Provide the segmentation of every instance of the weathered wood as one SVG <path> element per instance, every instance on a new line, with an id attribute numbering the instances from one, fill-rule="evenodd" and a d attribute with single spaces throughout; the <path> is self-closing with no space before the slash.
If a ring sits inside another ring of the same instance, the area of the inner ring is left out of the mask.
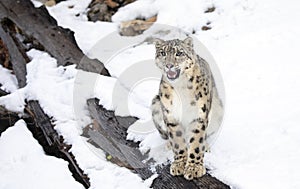
<path id="1" fill-rule="evenodd" d="M 39 105 L 37 101 L 29 101 L 28 103 L 28 107 L 30 111 L 34 117 L 34 119 L 38 127 L 41 128 L 42 131 L 49 146 L 51 146 L 58 142 L 59 141 L 59 137 L 56 131 L 54 130 L 49 118 L 43 111 Z"/>
<path id="2" fill-rule="evenodd" d="M 0 137 L 2 133 L 3 132 L 8 128 L 12 126 L 20 119 L 17 113 L 13 112 L 12 112 L 1 106 L 0 107 Z"/>
<path id="3" fill-rule="evenodd" d="M 127 130 L 131 124 L 132 125 L 136 120 L 137 122 L 138 118 L 130 116 L 124 116 L 126 117 L 120 116 L 116 116 L 116 118 L 120 126 L 121 126 Z"/>
<path id="4" fill-rule="evenodd" d="M 9 54 L 6 46 L 1 39 L 0 37 L 0 63 L 3 67 L 8 69 L 12 69 L 11 65 L 10 60 Z"/>
<path id="5" fill-rule="evenodd" d="M 91 115 L 95 122 L 94 127 L 86 127 L 83 134 L 89 138 L 89 142 L 99 148 L 100 148 L 117 160 L 116 164 L 132 169 L 139 174 L 140 174 L 143 179 L 149 178 L 153 173 L 149 169 L 151 165 L 151 161 L 144 161 L 148 157 L 140 154 L 139 150 L 137 148 L 138 144 L 126 140 L 128 125 L 124 127 L 119 122 L 113 111 L 108 111 L 99 104 L 99 100 L 95 99 L 89 99 L 87 103 Z M 157 171 L 159 175 L 152 184 L 152 187 L 156 189 L 184 189 L 188 188 L 193 189 L 199 188 L 208 189 L 227 189 L 230 187 L 208 174 L 200 178 L 189 181 L 180 176 L 181 177 L 175 177 L 170 174 L 169 165 L 160 170 L 158 167 Z M 136 118 L 127 117 L 122 120 L 130 119 L 136 121 Z"/>
<path id="6" fill-rule="evenodd" d="M 100 21 L 111 22 L 111 17 L 117 12 L 119 8 L 123 7 L 128 4 L 133 2 L 136 0 L 92 0 L 90 4 L 89 5 L 87 15 L 89 21 L 94 21 L 92 22 Z"/>
<path id="7" fill-rule="evenodd" d="M 87 71 L 101 74 L 106 75 L 110 74 L 99 60 L 87 58 L 79 48 L 74 38 L 74 34 L 71 30 L 62 28 L 58 26 L 56 20 L 51 17 L 45 7 L 35 8 L 30 0 L 20 0 L 16 1 L 8 0 L 0 0 L 0 20 L 9 19 L 13 22 L 28 36 L 39 42 L 40 45 L 52 56 L 57 59 L 59 65 L 64 65 L 76 64 L 78 68 Z"/>
<path id="8" fill-rule="evenodd" d="M 125 36 L 134 36 L 142 34 L 143 32 L 151 27 L 156 20 L 158 18 L 155 16 L 152 17 L 145 20 L 135 19 L 136 20 L 125 21 L 120 23 L 119 31 L 120 35 Z"/>
<path id="9" fill-rule="evenodd" d="M 188 189 L 186 188 L 193 189 L 199 188 L 202 189 L 230 189 L 230 187 L 208 174 L 207 174 L 200 178 L 189 181 L 185 179 L 181 176 L 177 176 L 175 177 L 171 175 L 169 171 L 171 165 L 167 165 L 159 172 L 159 176 L 154 180 L 151 187 L 155 189 Z"/>
<path id="10" fill-rule="evenodd" d="M 12 126 L 20 119 L 18 114 L 14 112 L 12 112 L 6 109 L 5 107 L 1 106 L 0 107 L 0 137 L 3 131 L 4 132 L 8 127 Z M 9 94 L 1 89 L 0 90 L 0 97 Z"/>
<path id="11" fill-rule="evenodd" d="M 23 117 L 26 121 L 29 128 L 31 125 L 31 131 L 40 132 L 43 134 L 37 136 L 39 141 L 47 153 L 47 149 L 51 149 L 48 154 L 53 155 L 57 157 L 62 158 L 69 162 L 69 167 L 75 179 L 81 183 L 87 188 L 90 186 L 89 179 L 83 172 L 79 167 L 75 160 L 75 159 L 71 152 L 69 152 L 70 146 L 66 145 L 63 140 L 54 129 L 51 123 L 50 119 L 44 112 L 37 101 L 29 101 L 25 110 L 25 114 Z M 13 70 L 16 75 L 19 87 L 24 87 L 26 84 L 26 59 L 29 59 L 25 53 L 21 53 L 22 49 L 21 45 L 17 45 L 19 41 L 14 40 L 9 31 L 5 31 L 0 25 L 0 34 L 3 41 L 7 47 L 10 55 L 10 59 L 12 64 Z M 0 115 L 12 115 L 5 112 L 0 111 Z M 12 126 L 14 122 L 8 122 L 7 125 Z M 29 124 L 27 120 L 31 120 Z M 31 119 L 27 117 L 31 117 Z M 16 119 L 12 120 L 15 121 Z"/>
<path id="12" fill-rule="evenodd" d="M 54 150 L 56 155 L 56 157 L 62 158 L 69 162 L 69 166 L 70 170 L 74 170 L 72 172 L 75 179 L 81 183 L 87 188 L 90 186 L 89 179 L 83 172 L 79 167 L 77 163 L 74 158 L 74 156 L 69 150 L 71 146 L 65 144 L 62 137 L 60 137 L 54 129 L 52 124 L 51 123 L 50 119 L 44 112 L 37 101 L 29 101 L 28 104 L 28 108 L 26 109 L 28 114 L 32 115 L 32 119 L 34 123 L 35 128 L 40 130 L 43 134 L 42 140 L 47 141 L 47 144 L 42 145 L 45 147 L 45 145 L 51 147 L 53 152 Z M 50 155 L 54 155 L 53 153 Z"/>
<path id="13" fill-rule="evenodd" d="M 113 157 L 124 163 L 123 164 L 127 167 L 134 170 L 144 179 L 149 178 L 152 174 L 146 161 L 147 156 L 142 155 L 138 148 L 138 144 L 131 141 L 126 140 L 127 128 L 121 126 L 113 111 L 109 111 L 99 105 L 99 101 L 96 99 L 89 99 L 87 102 L 90 113 L 93 119 L 97 120 L 97 128 L 92 129 L 88 129 L 84 134 L 91 139 L 102 149 Z"/>
<path id="14" fill-rule="evenodd" d="M 15 42 L 11 35 L 10 36 L 9 32 L 5 31 L 1 23 L 0 25 L 0 37 L 8 49 L 10 56 L 11 61 L 14 62 L 18 62 L 18 64 L 13 64 L 13 69 L 17 77 L 18 84 L 20 88 L 24 87 L 26 84 L 26 61 L 23 56 L 18 47 L 17 47 Z"/>

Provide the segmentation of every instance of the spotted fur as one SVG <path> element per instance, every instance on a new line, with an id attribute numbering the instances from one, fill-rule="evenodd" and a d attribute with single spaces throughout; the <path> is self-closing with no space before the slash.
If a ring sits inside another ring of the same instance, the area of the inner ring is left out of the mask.
<path id="1" fill-rule="evenodd" d="M 155 62 L 157 66 L 162 72 L 162 76 L 159 91 L 159 95 L 155 96 L 152 102 L 152 109 L 153 121 L 163 139 L 168 139 L 172 147 L 174 155 L 174 160 L 171 166 L 170 171 L 172 175 L 182 175 L 189 180 L 203 176 L 206 172 L 203 162 L 204 154 L 207 149 L 206 140 L 206 129 L 208 126 L 208 117 L 211 106 L 213 85 L 213 81 L 210 69 L 206 61 L 194 53 L 192 38 L 189 37 L 184 40 L 177 39 L 166 41 L 159 39 L 155 39 L 156 55 Z"/>

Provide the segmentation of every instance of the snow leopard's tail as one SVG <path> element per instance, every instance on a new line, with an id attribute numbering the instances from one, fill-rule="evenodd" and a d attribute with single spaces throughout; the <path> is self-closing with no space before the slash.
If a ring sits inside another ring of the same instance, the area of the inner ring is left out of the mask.
<path id="1" fill-rule="evenodd" d="M 218 134 L 223 120 L 224 112 L 224 108 L 223 104 L 219 95 L 215 84 L 213 82 L 213 91 L 212 89 L 213 94 L 212 99 L 211 110 L 209 114 L 209 124 L 206 132 L 207 134 L 207 141 L 210 146 L 212 145 Z"/>

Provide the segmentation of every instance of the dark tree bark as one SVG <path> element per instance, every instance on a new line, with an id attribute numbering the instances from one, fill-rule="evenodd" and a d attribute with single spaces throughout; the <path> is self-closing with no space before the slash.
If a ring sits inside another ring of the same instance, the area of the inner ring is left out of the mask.
<path id="1" fill-rule="evenodd" d="M 113 111 L 108 111 L 101 106 L 98 105 L 99 101 L 95 99 L 91 99 L 87 101 L 89 109 L 91 115 L 95 120 L 96 127 L 92 129 L 86 128 L 84 135 L 88 137 L 102 149 L 116 159 L 120 163 L 124 166 L 131 169 L 135 170 L 143 179 L 149 178 L 152 174 L 147 163 L 142 160 L 146 160 L 146 156 L 142 155 L 138 148 L 138 144 L 131 141 L 126 140 L 127 128 L 121 126 Z M 134 121 L 127 118 L 127 123 Z M 122 120 L 125 122 L 125 119 Z"/>
<path id="2" fill-rule="evenodd" d="M 69 162 L 69 168 L 72 173 L 74 178 L 84 186 L 89 189 L 90 185 L 89 179 L 86 174 L 84 174 L 82 170 L 77 163 L 73 154 L 69 151 L 71 146 L 64 143 L 63 137 L 59 136 L 57 132 L 54 129 L 50 119 L 44 112 L 37 101 L 29 101 L 27 106 L 26 111 L 30 116 L 25 119 L 27 125 L 32 132 L 34 136 L 39 142 L 43 147 L 43 148 L 48 155 L 51 155 L 56 157 L 61 158 Z"/>
<path id="3" fill-rule="evenodd" d="M 8 128 L 12 126 L 20 119 L 17 113 L 13 112 L 12 112 L 1 106 L 0 107 L 0 137 L 2 133 L 3 132 Z"/>
<path id="4" fill-rule="evenodd" d="M 71 146 L 66 145 L 63 140 L 54 129 L 50 119 L 44 112 L 37 101 L 29 101 L 25 110 L 26 113 L 23 117 L 27 124 L 29 129 L 32 131 L 35 137 L 43 147 L 43 148 L 47 154 L 62 158 L 69 162 L 69 168 L 73 174 L 74 178 L 81 183 L 87 188 L 90 186 L 89 179 L 78 166 L 73 155 L 69 150 Z M 29 59 L 26 54 L 25 50 L 20 41 L 16 40 L 14 33 L 9 28 L 9 26 L 2 23 L 0 27 L 0 36 L 3 42 L 8 49 L 10 56 L 10 60 L 20 88 L 24 87 L 26 84 L 26 63 Z M 0 111 L 1 118 L 4 117 L 4 121 L 6 121 L 8 126 L 4 127 L 12 126 L 16 121 L 16 115 L 6 111 L 1 108 Z M 6 115 L 13 115 L 13 119 L 6 119 Z"/>
<path id="5" fill-rule="evenodd" d="M 20 88 L 24 87 L 26 84 L 26 61 L 23 56 L 16 44 L 13 38 L 6 32 L 5 31 L 1 24 L 0 26 L 0 37 L 7 47 L 9 49 L 10 59 L 14 61 L 14 62 L 18 62 L 18 64 L 13 64 L 13 69 L 15 73 L 17 76 L 18 84 Z"/>
<path id="6" fill-rule="evenodd" d="M 35 8 L 30 0 L 20 0 L 16 1 L 8 0 L 0 0 L 0 14 L 1 24 L 6 19 L 8 19 L 14 23 L 17 27 L 21 29 L 24 34 L 31 38 L 43 49 L 58 60 L 58 65 L 64 65 L 76 64 L 78 68 L 87 71 L 101 74 L 105 75 L 109 75 L 109 73 L 106 69 L 101 62 L 95 59 L 90 59 L 84 55 L 77 45 L 72 31 L 58 26 L 56 20 L 51 17 L 45 7 Z"/>

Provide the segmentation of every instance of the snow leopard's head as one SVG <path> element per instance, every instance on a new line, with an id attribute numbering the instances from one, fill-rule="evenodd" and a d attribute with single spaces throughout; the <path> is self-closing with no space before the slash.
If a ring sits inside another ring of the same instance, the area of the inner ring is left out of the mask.
<path id="1" fill-rule="evenodd" d="M 194 64 L 194 58 L 193 41 L 191 37 L 187 37 L 186 39 L 182 40 L 176 39 L 165 41 L 161 39 L 155 39 L 154 42 L 156 49 L 156 53 L 155 60 L 156 64 L 161 71 L 162 71 L 164 77 L 165 77 L 170 81 L 172 82 L 176 80 L 182 75 L 183 75 L 186 70 L 192 69 L 192 68 Z"/>

